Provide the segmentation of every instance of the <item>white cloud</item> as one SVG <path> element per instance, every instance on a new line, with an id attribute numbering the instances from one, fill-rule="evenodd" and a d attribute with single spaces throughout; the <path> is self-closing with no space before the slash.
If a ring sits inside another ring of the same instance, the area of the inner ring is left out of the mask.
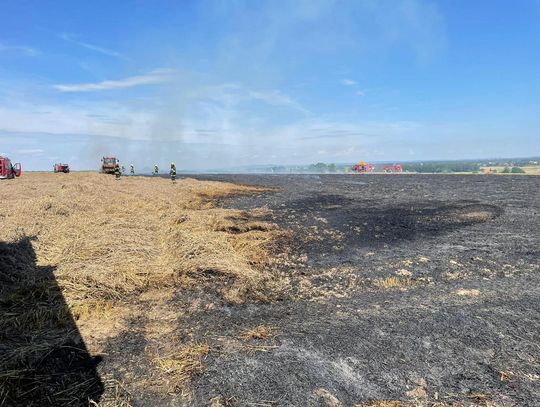
<path id="1" fill-rule="evenodd" d="M 165 141 L 196 144 L 205 143 L 216 145 L 234 145 L 241 149 L 249 150 L 267 142 L 259 138 L 268 136 L 276 126 L 272 119 L 276 115 L 287 118 L 283 123 L 311 117 L 305 108 L 290 96 L 278 90 L 250 89 L 242 85 L 232 84 L 190 88 L 176 82 L 165 88 L 156 100 L 89 100 L 84 97 L 74 103 L 49 102 L 20 100 L 14 103 L 9 98 L 0 99 L 0 132 L 18 134 L 40 134 L 46 137 L 77 135 L 94 135 L 134 141 Z M 289 110 L 288 114 L 281 110 L 272 110 L 275 106 Z M 85 86 L 77 90 L 90 90 Z M 135 81 L 129 81 L 130 86 Z"/>
<path id="2" fill-rule="evenodd" d="M 354 80 L 350 79 L 343 79 L 340 81 L 343 85 L 351 87 L 356 87 L 358 84 L 358 82 Z M 356 95 L 361 96 L 365 96 L 365 94 L 363 90 L 357 89 L 355 92 Z"/>
<path id="3" fill-rule="evenodd" d="M 286 107 L 306 114 L 310 113 L 304 106 L 290 96 L 279 90 L 274 89 L 270 90 L 257 90 L 251 89 L 239 84 L 233 83 L 227 83 L 215 86 L 208 87 L 194 95 L 196 99 L 209 99 L 219 102 L 228 108 L 232 108 L 245 101 L 256 100 L 261 101 L 269 105 L 276 106 Z"/>
<path id="4" fill-rule="evenodd" d="M 23 103 L 0 106 L 0 132 L 9 132 L 33 134 L 48 134 L 48 137 L 58 134 L 89 134 L 119 137 L 126 139 L 139 140 L 149 139 L 151 132 L 150 126 L 155 117 L 155 113 L 147 110 L 136 110 L 114 103 L 87 104 L 82 106 L 46 105 L 39 105 Z M 36 113 L 37 109 L 46 113 Z"/>
<path id="5" fill-rule="evenodd" d="M 129 88 L 137 86 L 157 84 L 170 81 L 173 77 L 173 70 L 162 69 L 158 70 L 155 70 L 147 74 L 129 77 L 118 80 L 108 80 L 97 83 L 67 84 L 61 84 L 53 85 L 55 89 L 61 92 L 84 92 L 106 90 Z"/>
<path id="6" fill-rule="evenodd" d="M 40 54 L 40 53 L 41 52 L 34 48 L 26 46 L 12 45 L 7 45 L 3 43 L 0 43 L 0 52 L 10 52 L 20 53 L 26 56 L 34 57 Z"/>
<path id="7" fill-rule="evenodd" d="M 23 154 L 34 155 L 38 155 L 44 153 L 44 150 L 42 149 L 20 149 L 16 151 L 18 152 L 16 153 Z"/>
<path id="8" fill-rule="evenodd" d="M 357 81 L 350 79 L 342 79 L 341 82 L 343 85 L 348 86 L 354 86 L 358 84 Z"/>
<path id="9" fill-rule="evenodd" d="M 253 91 L 249 91 L 248 94 L 250 98 L 263 101 L 271 105 L 288 107 L 302 112 L 307 114 L 309 111 L 303 107 L 300 103 L 296 101 L 289 96 L 285 94 L 278 90 L 273 90 L 268 92 Z"/>
<path id="10" fill-rule="evenodd" d="M 220 41 L 221 49 L 218 55 L 227 63 L 239 61 L 238 71 L 257 65 L 257 72 L 272 71 L 274 56 L 289 53 L 293 60 L 300 59 L 305 53 L 317 55 L 325 59 L 343 55 L 363 54 L 368 55 L 377 55 L 396 46 L 403 46 L 414 52 L 421 59 L 426 59 L 440 48 L 445 33 L 444 20 L 437 5 L 430 1 L 420 0 L 336 1 L 332 0 L 285 0 L 274 2 L 269 2 L 253 11 L 249 18 L 245 18 L 245 2 L 234 2 L 227 7 L 221 6 L 217 12 L 227 12 L 227 18 L 224 22 L 224 26 L 229 28 Z"/>
<path id="11" fill-rule="evenodd" d="M 240 162 L 247 164 L 268 161 L 273 154 L 288 162 L 309 162 L 316 156 L 337 161 L 354 159 L 360 153 L 376 157 L 375 146 L 381 143 L 390 147 L 397 139 L 404 140 L 408 144 L 412 136 L 420 133 L 433 132 L 433 127 L 428 128 L 417 123 L 401 122 L 344 122 L 304 116 L 279 124 L 256 114 L 245 115 L 240 105 L 209 104 L 208 108 L 201 113 L 200 105 L 192 104 L 194 111 L 187 111 L 180 114 L 177 108 L 165 113 L 155 106 L 130 108 L 117 102 L 88 102 L 83 105 L 54 105 L 6 104 L 0 107 L 0 132 L 9 132 L 13 134 L 28 135 L 46 142 L 56 136 L 89 135 L 112 137 L 128 146 L 136 146 L 138 142 L 153 141 L 153 153 L 167 155 L 171 146 L 181 146 L 180 151 L 190 148 L 200 156 L 186 157 L 186 164 L 202 168 L 211 164 L 196 162 L 205 154 L 210 157 L 219 156 L 220 150 L 231 165 Z M 21 148 L 27 154 L 41 154 L 35 143 Z M 283 103 L 287 106 L 289 102 L 278 97 L 276 102 Z M 165 146 L 166 151 L 161 151 L 159 145 Z M 259 159 L 249 158 L 259 154 Z"/>
<path id="12" fill-rule="evenodd" d="M 59 37 L 66 41 L 80 46 L 102 54 L 114 57 L 121 59 L 129 60 L 128 57 L 114 50 L 106 48 L 80 41 L 76 40 L 73 35 L 66 33 L 62 33 Z"/>

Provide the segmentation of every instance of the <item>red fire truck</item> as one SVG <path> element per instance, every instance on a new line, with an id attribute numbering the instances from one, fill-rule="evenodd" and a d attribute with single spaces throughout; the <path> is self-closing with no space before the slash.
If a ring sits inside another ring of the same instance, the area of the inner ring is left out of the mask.
<path id="1" fill-rule="evenodd" d="M 374 171 L 375 170 L 375 166 L 372 164 L 367 164 L 363 161 L 360 161 L 360 162 L 352 167 L 352 169 L 354 172 L 361 173 L 370 173 Z"/>
<path id="2" fill-rule="evenodd" d="M 20 163 L 12 164 L 9 158 L 0 156 L 0 179 L 11 179 L 16 177 L 20 177 L 22 174 L 22 168 Z"/>
<path id="3" fill-rule="evenodd" d="M 53 169 L 54 173 L 69 173 L 70 171 L 69 165 L 68 164 L 64 164 L 59 163 L 55 164 Z"/>
<path id="4" fill-rule="evenodd" d="M 109 157 L 103 157 L 102 160 L 101 173 L 110 174 L 114 174 L 116 165 L 120 163 L 120 162 L 116 157 L 112 156 L 107 156 Z"/>
<path id="5" fill-rule="evenodd" d="M 403 168 L 402 165 L 398 164 L 394 164 L 393 166 L 388 165 L 384 165 L 383 170 L 386 173 L 401 173 L 403 172 Z"/>

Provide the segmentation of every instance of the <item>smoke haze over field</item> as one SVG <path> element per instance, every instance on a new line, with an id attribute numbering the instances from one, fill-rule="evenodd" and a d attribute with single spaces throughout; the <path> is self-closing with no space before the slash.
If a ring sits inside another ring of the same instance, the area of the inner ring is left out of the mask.
<path id="1" fill-rule="evenodd" d="M 159 8 L 154 2 L 66 4 L 46 5 L 38 1 L 2 3 L 0 15 L 8 16 L 0 27 L 0 150 L 29 169 L 49 169 L 55 161 L 69 162 L 74 169 L 96 169 L 102 155 L 116 154 L 126 164 L 133 162 L 141 169 L 175 161 L 180 169 L 201 170 L 263 164 L 296 164 L 355 161 L 478 158 L 500 156 L 527 156 L 540 154 L 540 56 L 535 51 L 540 44 L 540 5 L 532 0 L 513 5 L 408 0 L 386 1 L 242 1 L 228 2 L 210 1 L 185 2 L 173 8 Z M 505 15 L 505 25 L 499 24 L 500 16 Z"/>

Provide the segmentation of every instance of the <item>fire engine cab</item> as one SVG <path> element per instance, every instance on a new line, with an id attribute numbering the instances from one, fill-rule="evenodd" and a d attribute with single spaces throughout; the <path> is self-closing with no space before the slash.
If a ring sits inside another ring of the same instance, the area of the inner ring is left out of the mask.
<path id="1" fill-rule="evenodd" d="M 6 157 L 0 156 L 0 179 L 9 179 L 21 176 L 22 172 L 22 168 L 20 163 L 14 164 L 11 163 L 10 159 Z"/>

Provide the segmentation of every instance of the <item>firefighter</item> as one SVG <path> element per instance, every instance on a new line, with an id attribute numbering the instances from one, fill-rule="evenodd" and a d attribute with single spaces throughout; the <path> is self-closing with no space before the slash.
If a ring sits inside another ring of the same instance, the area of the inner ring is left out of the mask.
<path id="1" fill-rule="evenodd" d="M 158 165 L 156 165 L 158 164 L 154 165 L 154 175 L 158 175 L 159 171 Z"/>
<path id="2" fill-rule="evenodd" d="M 174 184 L 176 180 L 176 167 L 174 163 L 175 162 L 172 162 L 170 168 L 170 174 L 171 180 Z"/>
<path id="3" fill-rule="evenodd" d="M 118 180 L 119 180 L 122 174 L 121 169 L 119 164 L 116 164 L 115 166 L 114 173 L 117 181 Z"/>
<path id="4" fill-rule="evenodd" d="M 135 169 L 133 164 L 131 164 L 130 167 L 130 173 L 132 176 L 135 175 Z"/>
<path id="5" fill-rule="evenodd" d="M 126 174 L 125 173 L 125 166 L 122 165 L 121 170 L 122 175 Z"/>

